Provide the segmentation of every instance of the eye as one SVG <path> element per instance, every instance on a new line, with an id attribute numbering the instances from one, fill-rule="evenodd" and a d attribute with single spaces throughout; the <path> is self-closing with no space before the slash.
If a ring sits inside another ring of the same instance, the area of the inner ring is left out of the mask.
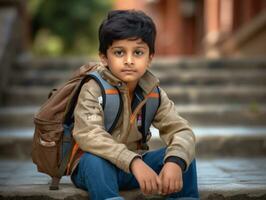
<path id="1" fill-rule="evenodd" d="M 114 54 L 119 57 L 122 57 L 124 54 L 123 50 L 117 50 L 113 52 L 115 53 Z"/>
<path id="2" fill-rule="evenodd" d="M 137 56 L 141 56 L 145 53 L 144 52 L 140 50 L 137 50 L 133 53 Z"/>

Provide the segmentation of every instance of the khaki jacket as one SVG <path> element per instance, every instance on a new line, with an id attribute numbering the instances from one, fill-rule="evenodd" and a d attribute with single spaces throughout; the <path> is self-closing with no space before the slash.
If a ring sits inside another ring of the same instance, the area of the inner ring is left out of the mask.
<path id="1" fill-rule="evenodd" d="M 136 116 L 139 112 L 147 99 L 146 98 L 138 105 L 134 111 L 131 110 L 131 104 L 128 91 L 127 86 L 113 75 L 111 73 L 107 68 L 100 66 L 97 70 L 105 80 L 106 80 L 112 85 L 117 86 L 121 93 L 123 104 L 123 108 L 117 124 L 112 133 L 105 132 L 103 118 L 104 113 L 100 102 L 101 90 L 98 84 L 93 79 L 84 84 L 81 90 L 74 113 L 75 121 L 73 132 L 73 136 L 80 149 L 83 151 L 92 153 L 109 161 L 121 169 L 127 172 L 130 172 L 130 164 L 133 158 L 139 155 L 139 143 L 142 137 L 142 136 L 137 127 Z M 163 89 L 160 88 L 160 95 L 161 97 L 160 104 L 152 124 L 155 128 L 159 129 L 160 137 L 167 144 L 167 149 L 165 159 L 170 156 L 177 156 L 183 159 L 188 167 L 195 155 L 195 137 L 187 121 L 180 117 L 173 102 L 169 99 Z M 143 91 L 144 97 L 148 96 L 159 83 L 158 79 L 148 70 L 139 81 L 139 85 Z M 78 160 L 76 160 L 72 166 L 76 166 Z"/>

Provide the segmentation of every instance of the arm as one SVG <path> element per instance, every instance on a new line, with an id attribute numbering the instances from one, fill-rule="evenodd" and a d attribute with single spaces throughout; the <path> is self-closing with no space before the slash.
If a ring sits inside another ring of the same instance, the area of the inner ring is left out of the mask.
<path id="1" fill-rule="evenodd" d="M 76 107 L 74 113 L 75 120 L 73 132 L 73 136 L 80 148 L 84 151 L 90 152 L 111 162 L 124 171 L 129 172 L 129 166 L 134 157 L 139 155 L 129 150 L 124 143 L 120 143 L 113 139 L 112 135 L 104 129 L 103 117 L 104 113 L 102 108 L 98 101 L 98 97 L 101 96 L 101 90 L 97 83 L 93 80 L 91 80 L 84 84 L 81 90 Z"/>
<path id="2" fill-rule="evenodd" d="M 195 155 L 195 137 L 187 121 L 178 115 L 178 113 L 174 104 L 168 97 L 164 90 L 160 88 L 161 99 L 161 103 L 156 113 L 153 123 L 154 126 L 159 129 L 160 136 L 165 143 L 166 143 L 167 147 L 166 153 L 164 161 L 166 161 L 168 157 L 173 156 L 180 158 L 185 164 L 185 171 L 193 159 Z"/>
<path id="3" fill-rule="evenodd" d="M 160 192 L 165 195 L 180 191 L 183 188 L 182 171 L 186 170 L 194 157 L 195 151 L 195 137 L 187 121 L 178 115 L 177 111 L 173 102 L 169 99 L 164 91 L 160 88 L 161 94 L 161 103 L 159 107 L 153 122 L 154 127 L 159 128 L 160 136 L 164 141 L 167 145 L 166 154 L 164 160 L 165 163 L 159 175 L 159 178 L 162 184 L 162 188 Z"/>

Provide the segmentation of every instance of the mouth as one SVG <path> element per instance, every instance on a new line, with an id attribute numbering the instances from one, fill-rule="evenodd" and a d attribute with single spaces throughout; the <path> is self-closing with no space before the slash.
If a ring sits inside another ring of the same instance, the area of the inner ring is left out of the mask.
<path id="1" fill-rule="evenodd" d="M 135 73 L 137 71 L 133 69 L 124 69 L 120 71 L 123 71 L 121 72 L 128 73 Z"/>

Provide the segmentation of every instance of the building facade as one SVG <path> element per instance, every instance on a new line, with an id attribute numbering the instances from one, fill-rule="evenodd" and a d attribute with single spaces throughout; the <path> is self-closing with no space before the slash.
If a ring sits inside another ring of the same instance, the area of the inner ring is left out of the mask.
<path id="1" fill-rule="evenodd" d="M 157 56 L 205 56 L 210 57 L 233 56 L 262 56 L 266 55 L 266 48 L 262 44 L 266 42 L 266 0 L 114 0 L 114 9 L 136 9 L 143 10 L 153 18 L 157 26 L 158 34 L 156 46 L 156 50 Z"/>

